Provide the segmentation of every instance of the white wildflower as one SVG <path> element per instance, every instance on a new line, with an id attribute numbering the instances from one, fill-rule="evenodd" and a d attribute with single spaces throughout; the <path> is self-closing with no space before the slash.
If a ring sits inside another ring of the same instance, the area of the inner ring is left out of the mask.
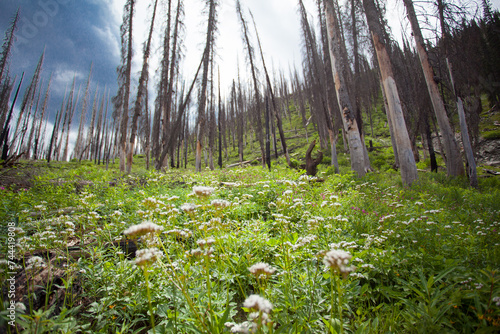
<path id="1" fill-rule="evenodd" d="M 27 265 L 26 270 L 30 270 L 33 269 L 33 270 L 46 267 L 46 265 L 44 261 L 41 257 L 37 256 L 33 256 L 27 261 Z"/>
<path id="2" fill-rule="evenodd" d="M 252 294 L 254 295 L 251 295 L 247 298 L 246 299 L 243 304 L 243 307 L 257 311 L 263 312 L 266 313 L 270 313 L 273 307 L 273 305 L 266 299 L 258 295 Z"/>
<path id="3" fill-rule="evenodd" d="M 262 275 L 269 276 L 273 274 L 276 270 L 276 269 L 272 267 L 268 264 L 263 262 L 260 262 L 255 264 L 248 268 L 248 269 L 254 276 L 258 278 Z"/>
<path id="4" fill-rule="evenodd" d="M 154 262 L 162 257 L 163 257 L 163 252 L 159 250 L 156 248 L 148 248 L 146 249 L 142 249 L 137 251 L 136 254 L 135 264 L 138 266 L 143 267 Z"/>
<path id="5" fill-rule="evenodd" d="M 352 256 L 350 253 L 343 250 L 335 249 L 327 252 L 324 257 L 323 262 L 326 267 L 337 271 L 344 275 L 354 270 L 354 268 L 347 266 Z"/>
<path id="6" fill-rule="evenodd" d="M 224 208 L 229 206 L 232 204 L 229 201 L 221 199 L 215 199 L 211 201 L 211 205 L 218 208 Z"/>
<path id="7" fill-rule="evenodd" d="M 185 203 L 179 208 L 182 210 L 186 212 L 192 212 L 197 209 L 198 206 L 196 204 L 190 203 Z"/>
<path id="8" fill-rule="evenodd" d="M 211 195 L 214 191 L 215 189 L 211 187 L 199 186 L 194 186 L 193 189 L 193 193 L 200 197 L 207 197 Z"/>
<path id="9" fill-rule="evenodd" d="M 153 234 L 160 233 L 163 229 L 163 227 L 156 224 L 150 221 L 145 221 L 141 223 L 140 224 L 131 226 L 123 232 L 126 235 L 130 235 L 128 236 L 135 237 L 145 235 L 149 233 Z"/>

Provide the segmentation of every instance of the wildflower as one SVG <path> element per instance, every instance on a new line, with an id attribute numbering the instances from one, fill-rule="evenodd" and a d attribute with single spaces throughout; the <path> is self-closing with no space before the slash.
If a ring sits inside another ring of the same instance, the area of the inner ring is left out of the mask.
<path id="1" fill-rule="evenodd" d="M 163 227 L 156 224 L 150 221 L 145 221 L 137 225 L 134 225 L 130 227 L 123 232 L 126 235 L 133 237 L 141 236 L 150 233 L 154 234 L 156 233 L 160 233 L 163 229 Z"/>
<path id="2" fill-rule="evenodd" d="M 46 267 L 46 265 L 44 261 L 41 257 L 37 256 L 33 256 L 27 261 L 27 265 L 26 270 L 44 268 Z"/>
<path id="3" fill-rule="evenodd" d="M 185 203 L 179 208 L 182 210 L 186 212 L 192 212 L 197 209 L 198 206 L 192 203 Z"/>
<path id="4" fill-rule="evenodd" d="M 207 197 L 211 195 L 214 191 L 215 189 L 211 187 L 199 186 L 194 186 L 193 189 L 193 193 L 198 196 L 201 197 Z"/>
<path id="5" fill-rule="evenodd" d="M 16 302 L 15 305 L 15 309 L 19 311 L 20 312 L 24 313 L 26 311 L 26 307 L 23 303 L 19 302 Z"/>
<path id="6" fill-rule="evenodd" d="M 255 323 L 260 320 L 261 324 L 265 326 L 269 321 L 270 321 L 269 316 L 267 313 L 259 312 L 253 312 L 248 315 L 248 319 L 251 321 Z"/>
<path id="7" fill-rule="evenodd" d="M 268 264 L 263 262 L 260 262 L 255 264 L 248 268 L 249 271 L 256 277 L 260 277 L 261 275 L 270 276 L 277 270 Z"/>
<path id="8" fill-rule="evenodd" d="M 238 333 L 247 334 L 253 332 L 255 329 L 256 325 L 252 323 L 248 322 L 244 322 L 241 324 L 234 324 L 231 328 L 231 333 Z"/>
<path id="9" fill-rule="evenodd" d="M 232 204 L 229 201 L 221 199 L 216 199 L 211 201 L 211 205 L 218 208 L 224 208 L 229 206 Z"/>
<path id="10" fill-rule="evenodd" d="M 137 251 L 136 254 L 135 264 L 138 266 L 143 267 L 154 262 L 162 257 L 163 257 L 163 253 L 159 250 L 156 248 L 148 248 L 146 249 L 142 249 Z"/>
<path id="11" fill-rule="evenodd" d="M 495 297 L 493 298 L 492 299 L 492 300 L 495 304 L 496 302 L 496 305 L 500 307 L 500 297 Z"/>
<path id="12" fill-rule="evenodd" d="M 326 253 L 323 259 L 323 263 L 324 263 L 326 267 L 337 271 L 344 275 L 349 273 L 355 269 L 352 267 L 346 267 L 352 257 L 350 253 L 339 249 L 334 249 Z"/>
<path id="13" fill-rule="evenodd" d="M 273 305 L 266 299 L 258 295 L 253 294 L 246 298 L 246 299 L 243 304 L 243 307 L 257 311 L 262 312 L 269 314 L 273 307 Z"/>

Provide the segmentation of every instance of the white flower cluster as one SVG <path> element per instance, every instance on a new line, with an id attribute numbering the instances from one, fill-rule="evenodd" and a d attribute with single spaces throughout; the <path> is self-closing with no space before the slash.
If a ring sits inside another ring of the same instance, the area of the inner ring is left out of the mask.
<path id="1" fill-rule="evenodd" d="M 135 264 L 140 267 L 143 267 L 156 261 L 162 257 L 163 257 L 163 252 L 159 250 L 156 248 L 148 248 L 146 249 L 142 249 L 137 251 L 136 254 Z"/>
<path id="2" fill-rule="evenodd" d="M 193 193 L 198 196 L 201 197 L 207 197 L 211 195 L 214 191 L 215 189 L 211 187 L 201 186 L 194 186 L 193 189 Z"/>
<path id="3" fill-rule="evenodd" d="M 228 200 L 219 199 L 215 199 L 211 201 L 211 205 L 214 207 L 219 208 L 223 208 L 227 207 L 231 205 L 231 202 L 227 201 Z"/>
<path id="4" fill-rule="evenodd" d="M 145 221 L 141 223 L 140 224 L 131 226 L 122 233 L 124 234 L 133 237 L 135 237 L 145 235 L 149 233 L 154 234 L 160 233 L 163 229 L 163 227 L 156 224 L 150 221 Z"/>
<path id="5" fill-rule="evenodd" d="M 358 248 L 358 246 L 355 241 L 348 242 L 346 241 L 342 241 L 338 243 L 333 243 L 329 244 L 329 247 L 332 249 L 344 248 L 349 249 L 353 249 Z"/>
<path id="6" fill-rule="evenodd" d="M 304 246 L 317 239 L 317 236 L 315 235 L 309 235 L 305 237 L 299 237 L 296 242 L 292 247 L 293 250 L 297 250 L 299 248 Z"/>
<path id="7" fill-rule="evenodd" d="M 192 232 L 189 230 L 185 229 L 181 230 L 179 229 L 174 229 L 166 232 L 168 234 L 170 234 L 176 237 L 176 239 L 186 240 L 187 239 L 192 236 Z"/>
<path id="8" fill-rule="evenodd" d="M 273 307 L 273 305 L 266 299 L 258 295 L 254 294 L 252 294 L 244 301 L 243 306 L 244 307 L 258 312 L 262 312 L 268 314 L 270 313 Z"/>
<path id="9" fill-rule="evenodd" d="M 327 268 L 335 270 L 344 275 L 349 273 L 353 271 L 355 267 L 349 267 L 347 266 L 352 256 L 350 253 L 342 250 L 336 249 L 327 252 L 323 258 L 323 262 Z"/>
<path id="10" fill-rule="evenodd" d="M 210 237 L 206 239 L 201 239 L 197 241 L 198 246 L 203 249 L 204 248 L 209 247 L 213 244 L 214 244 L 216 240 L 214 238 Z"/>
<path id="11" fill-rule="evenodd" d="M 32 256 L 27 262 L 26 270 L 31 270 L 42 269 L 46 267 L 46 264 L 42 258 L 38 256 Z"/>
<path id="12" fill-rule="evenodd" d="M 272 310 L 273 306 L 268 300 L 258 295 L 253 294 L 249 296 L 244 302 L 243 307 L 247 308 L 253 311 L 248 316 L 249 320 L 242 323 L 238 324 L 231 322 L 224 323 L 226 327 L 230 328 L 231 333 L 241 333 L 245 334 L 257 332 L 261 327 L 266 325 L 270 321 L 269 314 Z"/>
<path id="13" fill-rule="evenodd" d="M 257 278 L 261 277 L 261 275 L 265 276 L 266 277 L 270 276 L 277 270 L 268 264 L 263 262 L 260 262 L 255 264 L 248 268 L 249 271 Z"/>
<path id="14" fill-rule="evenodd" d="M 185 204 L 181 205 L 180 209 L 186 212 L 192 212 L 198 208 L 198 205 L 191 203 L 183 203 Z"/>

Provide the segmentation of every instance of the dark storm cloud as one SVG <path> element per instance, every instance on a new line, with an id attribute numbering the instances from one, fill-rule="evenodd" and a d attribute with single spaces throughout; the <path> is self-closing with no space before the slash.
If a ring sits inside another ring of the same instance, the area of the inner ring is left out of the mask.
<path id="1" fill-rule="evenodd" d="M 31 78 L 39 58 L 45 47 L 45 59 L 42 76 L 48 80 L 49 74 L 53 74 L 51 105 L 58 106 L 63 96 L 66 86 L 70 85 L 75 75 L 78 83 L 84 85 L 92 61 L 93 71 L 92 77 L 94 85 L 98 84 L 102 88 L 106 85 L 112 92 L 116 91 L 116 67 L 119 63 L 118 36 L 120 23 L 115 21 L 106 2 L 102 1 L 58 0 L 28 0 L 10 1 L 1 0 L 0 5 L 0 31 L 3 35 L 8 28 L 18 8 L 20 9 L 20 20 L 16 34 L 17 38 L 10 60 L 10 70 L 11 76 L 18 75 L 25 71 L 25 78 Z"/>

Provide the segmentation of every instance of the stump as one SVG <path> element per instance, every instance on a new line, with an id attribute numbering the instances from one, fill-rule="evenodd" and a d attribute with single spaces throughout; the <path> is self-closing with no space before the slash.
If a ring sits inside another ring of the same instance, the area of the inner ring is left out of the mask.
<path id="1" fill-rule="evenodd" d="M 323 153 L 320 151 L 318 151 L 318 155 L 316 159 L 312 159 L 311 154 L 316 144 L 316 140 L 315 140 L 313 141 L 312 141 L 309 147 L 306 152 L 306 163 L 305 167 L 306 171 L 306 174 L 310 176 L 315 176 L 317 173 L 317 167 L 321 162 L 323 157 Z"/>

